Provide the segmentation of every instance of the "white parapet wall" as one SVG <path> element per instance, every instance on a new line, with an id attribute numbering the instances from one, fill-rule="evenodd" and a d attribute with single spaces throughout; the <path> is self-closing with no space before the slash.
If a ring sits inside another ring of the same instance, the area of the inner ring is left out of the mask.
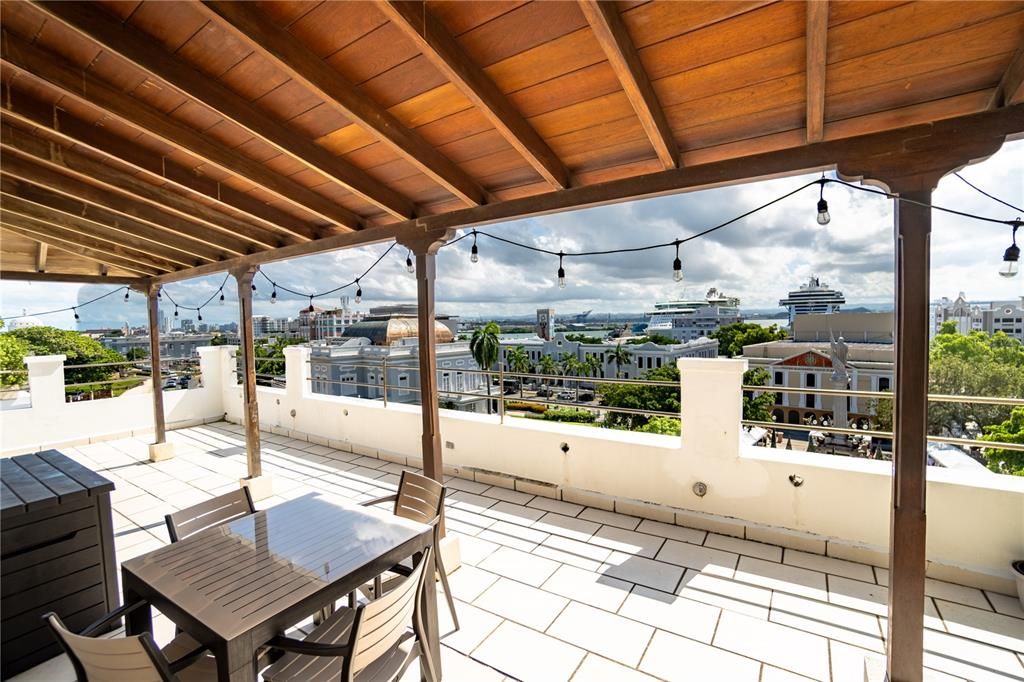
<path id="1" fill-rule="evenodd" d="M 682 437 L 634 433 L 557 423 L 441 410 L 441 436 L 446 472 L 487 482 L 651 518 L 884 566 L 888 551 L 891 466 L 889 462 L 749 446 L 741 444 L 741 384 L 745 361 L 680 359 Z M 928 467 L 928 571 L 933 577 L 1011 593 L 1010 561 L 1024 558 L 1024 482 L 1023 478 Z M 377 457 L 417 465 L 421 450 L 421 420 L 418 406 L 311 394 L 308 347 L 288 347 L 286 353 L 286 389 L 258 388 L 261 428 Z M 32 384 L 33 400 L 52 393 L 54 398 L 27 409 L 0 412 L 2 452 L 10 454 L 152 429 L 151 395 L 145 394 L 73 404 L 62 403 L 63 377 L 41 357 L 36 377 L 42 383 L 49 376 L 54 385 Z M 198 423 L 224 417 L 237 422 L 242 421 L 242 395 L 234 376 L 236 347 L 200 348 L 204 388 L 165 393 L 168 425 Z M 694 492 L 699 482 L 707 488 L 703 497 Z"/>

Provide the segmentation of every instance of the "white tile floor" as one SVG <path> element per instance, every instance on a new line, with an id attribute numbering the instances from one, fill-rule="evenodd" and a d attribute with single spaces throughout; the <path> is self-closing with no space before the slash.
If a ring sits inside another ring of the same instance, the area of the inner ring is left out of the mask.
<path id="1" fill-rule="evenodd" d="M 888 573 L 883 569 L 604 511 L 460 479 L 449 479 L 448 529 L 460 536 L 463 566 L 450 577 L 463 629 L 452 633 L 442 600 L 444 680 L 472 682 L 515 680 L 553 682 L 684 680 L 861 682 L 864 657 L 883 653 Z M 69 455 L 115 481 L 114 522 L 119 562 L 157 548 L 167 542 L 163 514 L 235 488 L 246 471 L 241 426 L 222 423 L 171 432 L 178 456 L 155 465 L 147 462 L 147 443 L 135 438 L 65 449 Z M 929 579 L 926 606 L 926 680 L 1024 680 L 1024 613 L 1016 598 Z M 393 491 L 402 466 L 281 435 L 264 434 L 264 470 L 273 476 L 275 496 L 257 506 L 266 507 L 309 492 L 361 501 Z M 13 679 L 19 682 L 71 680 L 70 671 L 57 660 Z M 174 625 L 159 615 L 154 622 L 158 641 L 171 637 Z"/>

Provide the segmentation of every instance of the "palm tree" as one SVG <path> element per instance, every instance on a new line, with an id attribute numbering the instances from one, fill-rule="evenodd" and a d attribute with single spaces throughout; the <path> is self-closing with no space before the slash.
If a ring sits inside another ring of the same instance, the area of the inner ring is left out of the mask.
<path id="1" fill-rule="evenodd" d="M 545 355 L 541 357 L 540 364 L 542 375 L 550 376 L 556 374 L 558 371 L 559 366 L 556 360 L 551 355 Z M 542 379 L 542 385 L 549 386 L 549 379 Z"/>
<path id="2" fill-rule="evenodd" d="M 598 377 L 603 367 L 603 364 L 600 358 L 596 355 L 588 355 L 583 364 L 588 374 L 593 377 Z"/>
<path id="3" fill-rule="evenodd" d="M 488 397 L 487 404 L 488 415 L 491 411 L 490 391 L 491 381 L 489 371 L 498 360 L 500 353 L 500 344 L 499 340 L 500 328 L 495 322 L 491 321 L 473 332 L 470 342 L 470 353 L 480 368 L 484 370 Z"/>
<path id="4" fill-rule="evenodd" d="M 629 364 L 632 360 L 632 354 L 623 344 L 619 343 L 615 347 L 614 349 L 608 352 L 607 357 L 608 360 L 615 363 L 616 367 L 616 377 L 618 378 L 621 374 L 621 367 L 625 364 Z"/>
<path id="5" fill-rule="evenodd" d="M 518 374 L 525 374 L 529 372 L 533 369 L 527 353 L 523 345 L 519 345 L 506 352 L 506 360 L 511 371 Z M 519 376 L 518 379 L 520 386 L 520 397 L 523 398 L 523 377 Z"/>
<path id="6" fill-rule="evenodd" d="M 584 366 L 574 354 L 563 353 L 560 360 L 560 364 L 562 369 L 562 374 L 566 376 L 578 376 L 582 373 Z M 579 385 L 579 381 L 575 382 L 576 391 L 578 391 Z"/>

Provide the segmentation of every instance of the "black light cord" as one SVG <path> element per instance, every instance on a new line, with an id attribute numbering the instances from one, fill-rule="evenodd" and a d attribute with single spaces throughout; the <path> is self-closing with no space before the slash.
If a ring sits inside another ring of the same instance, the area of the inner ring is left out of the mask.
<path id="1" fill-rule="evenodd" d="M 197 306 L 190 306 L 179 303 L 171 296 L 169 292 L 160 292 L 168 298 L 169 302 L 177 308 L 199 312 L 203 308 L 209 305 L 213 300 L 219 296 L 223 297 L 223 289 L 227 282 L 231 274 L 227 274 L 218 289 L 205 301 Z"/>
<path id="2" fill-rule="evenodd" d="M 973 189 L 984 196 L 1019 212 L 1024 212 L 1024 209 L 1021 208 L 1007 202 L 987 192 L 969 181 L 959 173 L 953 173 L 956 177 Z"/>
<path id="3" fill-rule="evenodd" d="M 274 288 L 304 298 L 313 299 L 333 294 L 351 286 L 359 284 L 360 280 L 377 267 L 392 250 L 398 246 L 398 242 L 393 242 L 362 274 L 350 281 L 344 284 L 329 290 L 312 294 L 295 290 L 287 287 L 278 283 L 261 270 L 259 272 Z"/>
<path id="4" fill-rule="evenodd" d="M 59 313 L 71 311 L 75 311 L 79 308 L 99 301 L 120 292 L 129 290 L 129 286 L 122 286 L 89 300 L 74 306 L 23 315 L 17 315 L 4 317 L 0 317 L 3 321 L 29 316 L 34 317 Z"/>

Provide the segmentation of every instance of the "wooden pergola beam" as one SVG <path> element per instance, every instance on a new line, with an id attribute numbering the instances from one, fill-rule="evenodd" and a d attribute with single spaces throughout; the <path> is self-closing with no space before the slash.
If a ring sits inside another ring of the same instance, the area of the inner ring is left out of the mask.
<path id="1" fill-rule="evenodd" d="M 220 212 L 207 205 L 145 181 L 129 173 L 123 172 L 72 149 L 64 148 L 54 143 L 4 123 L 0 128 L 0 144 L 5 151 L 24 157 L 30 162 L 66 174 L 71 174 L 77 179 L 97 186 L 101 189 L 122 195 L 133 201 L 139 201 L 170 212 L 182 219 L 204 224 L 232 238 L 240 234 L 260 234 L 260 244 L 280 245 L 299 241 L 294 239 L 283 241 L 280 234 Z"/>
<path id="2" fill-rule="evenodd" d="M 0 56 L 2 62 L 33 79 L 41 81 L 62 94 L 101 111 L 174 147 L 180 148 L 227 172 L 249 180 L 292 204 L 338 225 L 340 229 L 357 229 L 361 224 L 361 219 L 353 213 L 314 191 L 270 170 L 265 166 L 218 142 L 185 124 L 175 120 L 141 101 L 70 65 L 57 55 L 42 50 L 6 32 L 3 37 L 4 50 Z"/>
<path id="3" fill-rule="evenodd" d="M 990 108 L 1019 104 L 1024 102 L 1024 48 L 1017 51 L 1003 75 L 998 86 L 994 92 L 989 104 Z"/>
<path id="4" fill-rule="evenodd" d="M 827 56 L 827 38 L 829 5 L 827 0 L 809 0 L 806 4 L 806 84 L 807 96 L 806 121 L 807 143 L 822 141 L 824 132 L 824 115 Z"/>
<path id="5" fill-rule="evenodd" d="M 680 162 L 678 145 L 663 109 L 652 86 L 633 42 L 614 2 L 595 0 L 579 0 L 580 7 L 619 81 L 647 136 L 664 168 L 669 169 L 678 167 Z"/>
<path id="6" fill-rule="evenodd" d="M 88 247 L 80 244 L 70 244 L 57 238 L 51 234 L 43 234 L 43 230 L 38 231 L 26 230 L 8 221 L 5 213 L 0 219 L 0 229 L 36 241 L 45 241 L 56 250 L 60 250 L 83 258 L 138 273 L 142 276 L 151 276 L 160 274 L 161 270 L 140 265 L 130 260 L 120 258 Z"/>
<path id="7" fill-rule="evenodd" d="M 951 137 L 969 138 L 976 137 L 1000 138 L 1024 132 L 1024 104 L 888 131 L 822 142 L 674 169 L 593 185 L 583 186 L 423 217 L 417 220 L 366 229 L 357 233 L 327 237 L 312 243 L 287 246 L 220 263 L 201 266 L 182 273 L 173 273 L 156 278 L 163 283 L 220 272 L 229 268 L 261 264 L 416 235 L 442 229 L 457 229 L 570 210 L 768 179 L 834 167 L 839 162 L 872 164 L 881 169 L 888 158 L 898 163 L 893 152 L 915 150 L 922 165 L 927 165 L 929 155 L 941 151 Z"/>
<path id="8" fill-rule="evenodd" d="M 90 150 L 111 161 L 113 166 L 123 167 L 143 174 L 152 180 L 201 198 L 230 211 L 239 212 L 271 232 L 277 233 L 284 242 L 308 241 L 322 235 L 319 227 L 260 201 L 254 197 L 192 170 L 100 127 L 85 122 L 56 107 L 50 106 L 24 95 L 15 96 L 7 88 L 3 93 L 5 101 L 0 109 L 0 118 L 6 122 L 15 121 L 57 141 Z"/>
<path id="9" fill-rule="evenodd" d="M 13 154 L 5 154 L 2 169 L 5 175 L 88 203 L 137 221 L 177 234 L 186 235 L 195 240 L 234 255 L 245 255 L 266 247 L 274 248 L 280 244 L 269 244 L 240 239 L 221 232 L 215 232 L 204 226 L 182 218 L 149 204 L 129 199 L 123 195 L 108 191 L 84 181 L 63 174 Z"/>
<path id="10" fill-rule="evenodd" d="M 415 207 L 411 201 L 359 169 L 288 127 L 286 123 L 276 120 L 217 81 L 163 50 L 155 48 L 151 37 L 126 23 L 79 3 L 41 1 L 34 4 L 49 16 L 133 64 L 155 78 L 168 84 L 185 96 L 196 100 L 293 159 L 316 171 L 331 181 L 399 219 L 415 218 Z"/>
<path id="11" fill-rule="evenodd" d="M 485 193 L 479 184 L 453 162 L 351 83 L 288 32 L 267 19 L 253 3 L 213 0 L 201 3 L 209 17 L 245 41 L 249 45 L 344 116 L 359 125 L 458 198 L 471 205 L 481 205 L 485 199 Z"/>
<path id="12" fill-rule="evenodd" d="M 555 153 L 480 66 L 474 62 L 439 19 L 428 10 L 423 0 L 391 0 L 377 5 L 398 29 L 416 44 L 421 53 L 457 87 L 492 124 L 498 131 L 550 185 L 558 190 L 569 186 L 569 172 Z"/>
<path id="13" fill-rule="evenodd" d="M 166 259 L 186 267 L 192 267 L 232 257 L 227 252 L 177 237 L 167 232 L 139 222 L 123 218 L 117 214 L 39 187 L 25 184 L 0 173 L 0 189 L 5 209 L 45 222 L 59 225 L 115 243 L 132 242 L 158 250 Z"/>
<path id="14" fill-rule="evenodd" d="M 5 207 L 0 208 L 3 222 L 16 228 L 34 232 L 43 238 L 52 237 L 60 242 L 74 246 L 84 246 L 98 253 L 105 253 L 117 258 L 125 259 L 126 263 L 135 263 L 162 272 L 178 270 L 181 266 L 164 258 L 158 253 L 130 243 L 108 241 L 83 232 L 54 223 L 24 215 Z M 44 241 L 58 248 L 61 246 L 50 241 Z M 123 267 L 123 264 L 111 263 Z"/>
<path id="15" fill-rule="evenodd" d="M 43 274 L 46 270 L 47 256 L 48 245 L 44 242 L 39 242 L 36 257 L 36 271 Z"/>
<path id="16" fill-rule="evenodd" d="M 146 278 L 138 277 L 74 274 L 23 272 L 5 270 L 0 271 L 0 280 L 57 283 L 108 284 L 135 284 L 145 281 Z M 105 264 L 98 264 L 101 270 L 107 269 Z"/>

